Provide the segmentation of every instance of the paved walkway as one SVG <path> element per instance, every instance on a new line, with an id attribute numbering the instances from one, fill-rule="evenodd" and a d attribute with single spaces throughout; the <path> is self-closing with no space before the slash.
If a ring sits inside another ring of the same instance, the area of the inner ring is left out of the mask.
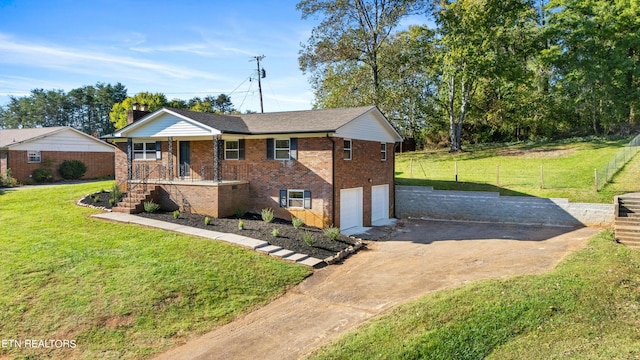
<path id="1" fill-rule="evenodd" d="M 537 274 L 548 270 L 554 266 L 568 253 L 583 246 L 586 239 L 596 234 L 599 230 L 590 228 L 569 228 L 412 220 L 402 221 L 392 228 L 372 229 L 369 238 L 388 239 L 369 243 L 368 250 L 361 251 L 342 264 L 323 268 L 281 297 L 267 305 L 197 338 L 191 339 L 185 344 L 160 355 L 157 359 L 296 359 L 303 358 L 318 348 L 329 343 L 365 321 L 386 311 L 397 305 L 439 289 L 454 287 L 482 279 L 502 278 L 520 274 Z"/>
<path id="2" fill-rule="evenodd" d="M 297 253 L 293 251 L 269 244 L 268 242 L 234 234 L 224 233 L 175 224 L 128 214 L 115 212 L 106 212 L 93 215 L 93 217 L 112 221 L 142 225 L 195 236 L 222 241 L 261 252 L 290 261 L 313 267 L 321 266 L 325 261 L 303 254 Z"/>

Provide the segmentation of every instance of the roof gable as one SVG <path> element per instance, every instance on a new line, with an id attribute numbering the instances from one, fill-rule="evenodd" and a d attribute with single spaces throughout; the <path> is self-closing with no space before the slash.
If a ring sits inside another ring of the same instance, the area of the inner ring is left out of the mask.
<path id="1" fill-rule="evenodd" d="M 71 127 L 50 127 L 48 128 L 12 129 L 4 130 L 0 130 L 0 148 L 7 148 L 13 150 L 61 151 L 68 152 L 114 152 L 113 146 L 99 139 L 93 137 Z"/>
<path id="2" fill-rule="evenodd" d="M 367 112 L 357 117 L 340 127 L 336 132 L 336 136 L 346 138 L 374 141 L 387 142 L 398 142 L 402 141 L 402 137 L 397 132 L 378 109 L 374 107 Z"/>

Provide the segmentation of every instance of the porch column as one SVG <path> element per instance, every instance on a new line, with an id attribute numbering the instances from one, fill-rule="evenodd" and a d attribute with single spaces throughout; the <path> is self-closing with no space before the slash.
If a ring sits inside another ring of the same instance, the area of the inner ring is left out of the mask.
<path id="1" fill-rule="evenodd" d="M 168 154 L 167 158 L 168 164 L 168 176 L 169 180 L 173 180 L 174 176 L 173 169 L 174 159 L 173 148 L 172 141 L 173 143 L 173 139 L 170 135 L 170 137 L 168 137 Z"/>
<path id="2" fill-rule="evenodd" d="M 133 159 L 133 145 L 132 138 L 127 138 L 127 154 L 126 152 L 127 158 L 127 166 L 128 174 L 127 179 L 132 181 L 133 175 L 132 163 Z"/>
<path id="3" fill-rule="evenodd" d="M 214 135 L 212 144 L 213 148 L 213 182 L 221 182 L 221 164 L 222 166 L 221 157 L 221 144 L 222 140 L 220 140 L 220 135 Z"/>

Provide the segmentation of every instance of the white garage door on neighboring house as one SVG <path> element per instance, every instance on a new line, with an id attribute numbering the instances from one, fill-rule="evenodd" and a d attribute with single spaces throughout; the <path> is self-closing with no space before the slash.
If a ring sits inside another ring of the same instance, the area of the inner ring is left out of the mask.
<path id="1" fill-rule="evenodd" d="M 340 230 L 343 230 L 355 227 L 362 227 L 363 223 L 363 187 L 358 188 L 344 189 L 340 190 Z"/>
<path id="2" fill-rule="evenodd" d="M 382 185 L 372 186 L 372 204 L 371 208 L 372 212 L 371 214 L 372 224 L 375 224 L 376 221 L 380 221 L 389 219 L 389 184 Z"/>

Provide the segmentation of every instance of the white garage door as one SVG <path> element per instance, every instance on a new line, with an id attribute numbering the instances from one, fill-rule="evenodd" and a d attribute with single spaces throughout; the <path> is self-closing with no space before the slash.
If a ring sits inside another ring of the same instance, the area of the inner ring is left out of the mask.
<path id="1" fill-rule="evenodd" d="M 371 218 L 373 224 L 377 221 L 386 220 L 389 218 L 389 184 L 384 185 L 372 186 L 372 205 L 371 207 L 372 211 Z"/>
<path id="2" fill-rule="evenodd" d="M 344 189 L 340 190 L 340 229 L 343 230 L 355 227 L 362 227 L 363 221 L 363 188 Z"/>

